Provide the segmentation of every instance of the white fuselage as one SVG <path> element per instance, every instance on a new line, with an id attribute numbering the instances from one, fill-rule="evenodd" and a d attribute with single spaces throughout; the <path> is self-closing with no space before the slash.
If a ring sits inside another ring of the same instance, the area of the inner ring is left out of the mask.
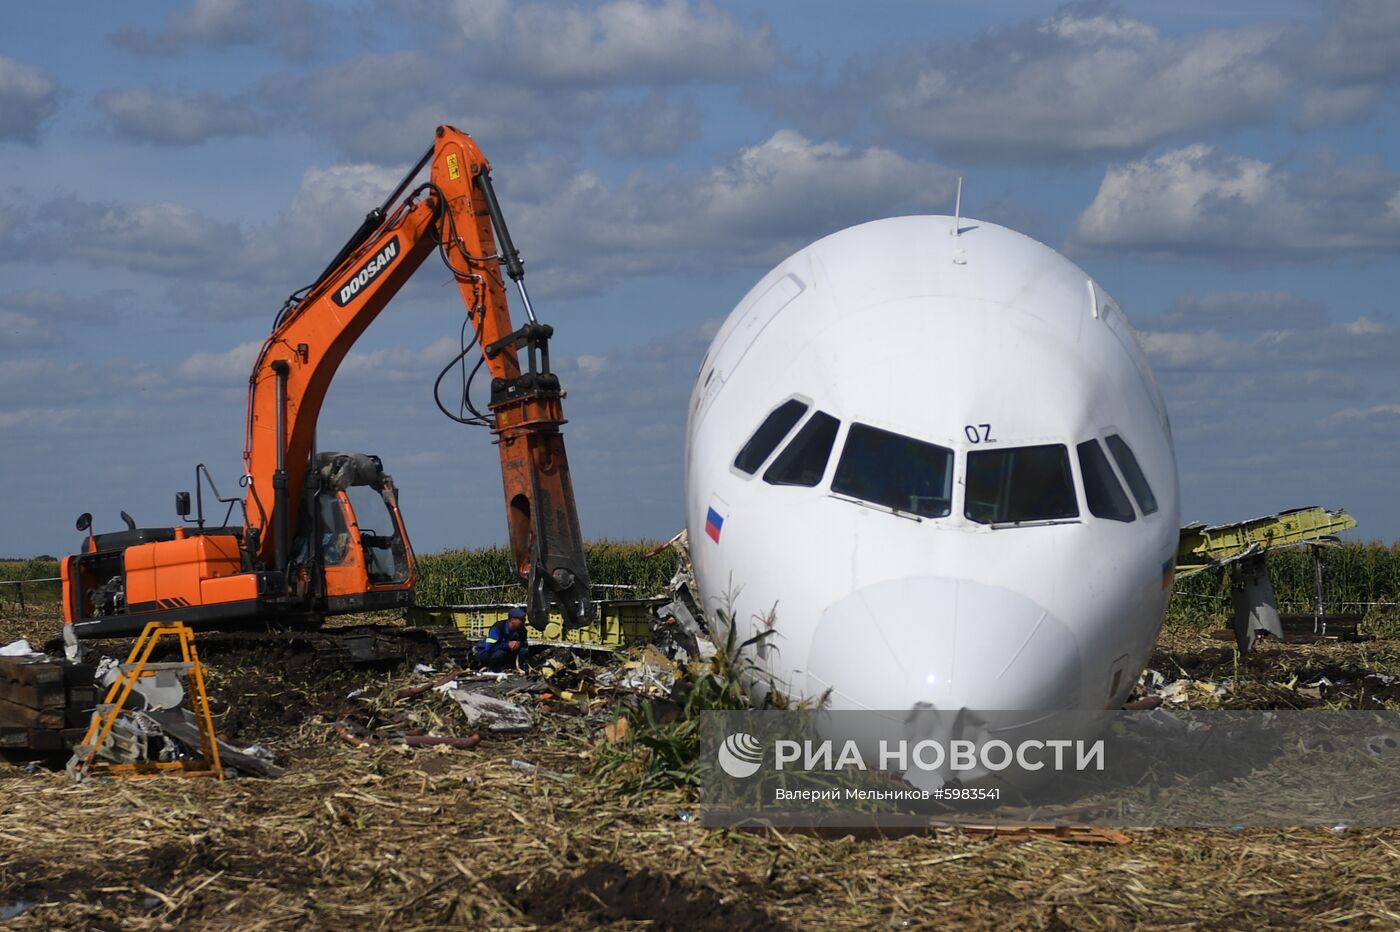
<path id="1" fill-rule="evenodd" d="M 831 709 L 1050 710 L 1116 708 L 1123 703 L 1147 661 L 1164 616 L 1179 529 L 1178 480 L 1170 429 L 1159 389 L 1121 309 L 1088 275 L 1051 248 L 1000 226 L 964 219 L 956 236 L 951 216 L 914 216 L 872 222 L 833 234 L 796 253 L 764 277 L 730 314 L 705 356 L 690 403 L 686 473 L 687 522 L 698 587 L 711 623 L 732 617 L 739 642 L 771 629 L 753 657 L 760 678 L 795 700 L 826 701 Z M 1157 507 L 1130 475 L 1121 447 L 1130 448 Z M 772 449 L 754 431 L 789 401 L 768 432 L 783 436 Z"/>

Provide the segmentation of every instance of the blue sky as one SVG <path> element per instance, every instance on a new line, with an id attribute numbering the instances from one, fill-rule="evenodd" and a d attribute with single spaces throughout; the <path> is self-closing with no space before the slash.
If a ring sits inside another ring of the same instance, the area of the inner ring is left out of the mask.
<path id="1" fill-rule="evenodd" d="M 206 462 L 227 494 L 239 473 L 246 373 L 283 297 L 310 280 L 446 121 L 474 134 L 490 158 L 540 317 L 556 326 L 556 363 L 568 392 L 566 433 L 586 535 L 666 537 L 680 527 L 685 404 L 696 367 L 718 322 L 770 265 L 810 241 L 848 225 L 895 214 L 949 211 L 957 176 L 965 177 L 964 213 L 1022 230 L 1069 254 L 1124 304 L 1166 391 L 1178 444 L 1186 519 L 1222 521 L 1313 503 L 1352 510 L 1365 537 L 1400 538 L 1400 498 L 1391 489 L 1400 463 L 1400 169 L 1396 133 L 1400 5 L 1392 2 L 985 4 L 893 2 L 863 7 L 801 0 L 768 3 L 361 0 L 185 0 L 181 3 L 30 5 L 8 16 L 0 52 L 0 472 L 6 479 L 0 555 L 68 552 L 78 543 L 71 520 L 86 509 L 108 530 L 124 508 L 144 524 L 171 523 L 173 492 L 191 487 L 194 463 Z M 461 309 L 443 271 L 430 263 L 371 328 L 341 372 L 323 416 L 320 447 L 378 452 L 394 474 L 419 551 L 504 540 L 498 466 L 485 432 L 449 423 L 431 404 L 431 380 L 455 352 Z"/>

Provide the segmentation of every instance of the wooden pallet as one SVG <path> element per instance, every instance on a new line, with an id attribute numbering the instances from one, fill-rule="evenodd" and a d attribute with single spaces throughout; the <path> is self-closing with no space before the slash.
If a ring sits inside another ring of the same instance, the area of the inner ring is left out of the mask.
<path id="1" fill-rule="evenodd" d="M 80 741 L 84 730 L 99 699 L 94 666 L 47 658 L 0 657 L 0 748 L 46 751 L 61 751 Z"/>
<path id="2" fill-rule="evenodd" d="M 1311 614 L 1280 614 L 1280 625 L 1283 632 L 1282 643 L 1304 644 L 1332 642 L 1354 642 L 1364 639 L 1357 629 L 1363 616 L 1354 614 L 1322 615 L 1320 630 L 1315 630 L 1315 617 Z M 1236 636 L 1232 629 L 1213 629 L 1209 635 L 1216 640 L 1235 641 Z"/>

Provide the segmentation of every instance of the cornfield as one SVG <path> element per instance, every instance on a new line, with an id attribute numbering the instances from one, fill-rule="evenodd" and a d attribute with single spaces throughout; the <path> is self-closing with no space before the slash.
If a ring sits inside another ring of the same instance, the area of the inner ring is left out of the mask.
<path id="1" fill-rule="evenodd" d="M 1400 636 L 1400 543 L 1348 543 L 1324 549 L 1323 598 L 1326 612 L 1363 614 L 1362 630 L 1375 635 Z M 519 601 L 525 596 L 515 579 L 508 548 L 493 547 L 419 556 L 416 600 L 426 605 Z M 669 551 L 648 559 L 658 542 L 597 540 L 586 545 L 590 573 L 599 597 L 646 597 L 664 592 L 676 566 Z M 1193 627 L 1223 627 L 1229 623 L 1230 570 L 1205 572 L 1177 582 L 1166 624 Z M 1311 553 L 1306 547 L 1272 552 L 1267 561 L 1281 612 L 1308 613 L 1314 608 L 1314 570 Z M 57 576 L 58 563 L 44 559 L 0 560 L 0 580 L 22 580 Z M 26 585 L 25 599 L 57 599 L 57 583 Z M 14 587 L 0 586 L 0 602 L 15 602 Z"/>
<path id="2" fill-rule="evenodd" d="M 1400 634 L 1400 616 L 1395 605 L 1400 598 L 1400 544 L 1348 543 L 1323 549 L 1322 595 L 1326 614 L 1355 614 L 1363 616 L 1362 631 L 1376 635 L 1393 636 Z M 1229 622 L 1231 575 L 1229 569 L 1205 572 L 1177 582 L 1166 623 L 1194 627 L 1226 626 Z M 1280 613 L 1311 613 L 1314 609 L 1316 594 L 1314 563 L 1310 548 L 1300 547 L 1269 553 L 1268 566 Z"/>
<path id="3" fill-rule="evenodd" d="M 59 575 L 59 566 L 56 561 L 44 558 L 12 559 L 0 560 L 0 581 L 16 581 L 42 579 L 50 579 Z M 58 582 L 41 582 L 37 583 L 26 583 L 23 587 L 23 598 L 30 602 L 51 602 L 60 599 L 60 586 Z M 11 585 L 0 585 L 0 604 L 19 602 L 19 588 Z"/>
<path id="4" fill-rule="evenodd" d="M 416 602 L 426 605 L 463 604 L 524 600 L 525 592 L 517 583 L 508 547 L 493 547 L 473 550 L 461 550 L 417 557 L 418 580 L 415 592 Z M 668 550 L 648 558 L 661 544 L 653 541 L 614 541 L 604 539 L 585 544 L 586 558 L 597 598 L 642 598 L 664 593 L 676 567 L 675 557 Z"/>

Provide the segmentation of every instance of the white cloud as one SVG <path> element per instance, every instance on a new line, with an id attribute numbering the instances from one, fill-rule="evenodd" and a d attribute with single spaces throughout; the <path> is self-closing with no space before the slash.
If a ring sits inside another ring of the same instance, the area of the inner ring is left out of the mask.
<path id="1" fill-rule="evenodd" d="M 1349 372 L 1389 372 L 1400 352 L 1400 332 L 1367 318 L 1331 323 L 1323 327 L 1309 326 L 1304 329 L 1271 329 L 1189 332 L 1143 329 L 1138 334 L 1154 368 L 1163 371 L 1213 371 L 1252 375 L 1258 372 L 1297 372 L 1314 367 Z M 1145 321 L 1143 327 L 1155 326 Z"/>
<path id="2" fill-rule="evenodd" d="M 240 46 L 266 46 L 290 57 L 301 57 L 313 49 L 317 43 L 326 41 L 329 19 L 321 6 L 309 0 L 195 0 L 191 8 L 170 13 L 160 28 L 152 30 L 131 26 L 117 30 L 108 36 L 112 44 L 134 54 L 152 56 L 178 55 L 197 48 L 223 49 Z"/>
<path id="3" fill-rule="evenodd" d="M 8 310 L 0 309 L 0 350 L 25 350 L 55 346 L 62 342 L 61 336 L 52 326 L 31 316 Z"/>
<path id="4" fill-rule="evenodd" d="M 80 296 L 64 291 L 53 291 L 38 289 L 28 289 L 0 295 L 0 310 L 10 311 L 53 323 L 81 322 L 85 324 L 116 322 L 129 310 L 134 293 L 128 290 L 111 290 Z"/>
<path id="5" fill-rule="evenodd" d="M 611 108 L 601 122 L 600 133 L 603 148 L 610 155 L 621 158 L 654 157 L 673 154 L 700 137 L 700 110 L 694 99 L 675 101 L 657 92 L 639 101 Z"/>
<path id="6" fill-rule="evenodd" d="M 415 160 L 432 143 L 434 127 L 445 122 L 471 133 L 493 159 L 545 142 L 573 142 L 593 128 L 604 109 L 604 96 L 600 91 L 570 87 L 542 90 L 523 81 L 505 80 L 493 72 L 475 73 L 476 59 L 452 66 L 453 80 L 443 80 L 444 60 L 419 49 L 361 56 L 319 71 L 280 74 L 267 79 L 260 84 L 260 96 L 270 107 L 336 145 L 353 160 L 381 164 Z"/>
<path id="7" fill-rule="evenodd" d="M 402 178 L 410 166 L 387 167 L 369 164 L 355 163 L 308 168 L 286 214 L 286 224 L 294 231 L 292 237 L 309 256 L 324 253 L 327 261 L 353 231 L 357 229 L 369 211 L 379 206 Z"/>
<path id="8" fill-rule="evenodd" d="M 48 73 L 39 67 L 24 64 L 0 54 L 0 141 L 36 142 L 40 126 L 58 109 L 58 84 Z"/>
<path id="9" fill-rule="evenodd" d="M 1400 419 L 1400 404 L 1379 404 L 1362 409 L 1350 408 L 1339 410 L 1332 416 L 1332 420 L 1341 422 L 1363 420 L 1395 420 Z"/>
<path id="10" fill-rule="evenodd" d="M 588 375 L 597 375 L 605 371 L 610 364 L 609 360 L 606 356 L 582 354 L 575 357 L 574 361 L 579 370 Z"/>
<path id="11" fill-rule="evenodd" d="M 442 451 L 428 450 L 410 453 L 395 457 L 393 461 L 393 467 L 398 469 L 400 465 L 410 467 L 446 465 L 452 461 L 451 455 Z"/>
<path id="12" fill-rule="evenodd" d="M 17 195 L 3 206 L 11 221 L 0 233 L 0 261 L 76 261 L 119 266 L 160 275 L 202 274 L 217 277 L 246 246 L 238 225 L 213 220 L 185 206 L 165 201 L 136 205 L 89 201 L 65 194 L 37 204 L 26 203 L 24 195 Z"/>
<path id="13" fill-rule="evenodd" d="M 873 117 L 881 132 L 935 144 L 940 150 L 983 161 L 1004 162 L 1085 160 L 1106 155 L 1136 153 L 1159 142 L 1270 122 L 1293 86 L 1278 53 L 1286 30 L 1271 24 L 1166 37 L 1147 23 L 1095 8 L 1067 7 L 1041 21 L 1017 23 L 971 40 L 950 40 L 873 67 L 856 60 L 835 85 L 815 84 L 793 91 L 764 91 L 761 95 L 805 126 L 828 134 Z"/>
<path id="14" fill-rule="evenodd" d="M 1384 323 L 1362 316 L 1351 322 L 1342 325 L 1346 333 L 1355 336 L 1368 336 L 1386 333 L 1390 330 Z"/>
<path id="15" fill-rule="evenodd" d="M 176 368 L 176 373 L 183 379 L 191 382 L 221 385 L 239 384 L 239 379 L 246 382 L 263 341 L 259 340 L 242 343 L 225 352 L 196 352 L 180 362 Z"/>
<path id="16" fill-rule="evenodd" d="M 1123 41 L 1137 43 L 1155 43 L 1160 41 L 1160 34 L 1151 25 L 1108 13 L 1089 10 L 1062 10 L 1041 24 L 1040 32 L 1079 42 Z"/>
<path id="17" fill-rule="evenodd" d="M 1168 332 L 1215 331 L 1229 332 L 1314 329 L 1327 326 L 1328 320 L 1325 308 L 1320 302 L 1309 300 L 1287 292 L 1265 290 L 1261 291 L 1236 291 L 1182 296 L 1161 317 L 1141 322 L 1140 327 L 1147 330 Z"/>
<path id="18" fill-rule="evenodd" d="M 621 277 L 661 274 L 692 274 L 721 267 L 766 267 L 818 237 L 854 224 L 890 215 L 922 212 L 951 205 L 955 177 L 945 168 L 877 147 L 858 149 L 830 142 L 815 142 L 792 130 L 779 130 L 764 142 L 743 149 L 712 169 L 664 177 L 634 176 L 614 186 L 587 170 L 567 174 L 555 169 L 527 173 L 525 187 L 512 187 L 515 239 L 531 252 L 535 271 L 546 270 L 549 277 L 535 282 L 556 292 L 598 290 Z"/>
<path id="19" fill-rule="evenodd" d="M 11 430 L 17 428 L 51 430 L 73 422 L 83 413 L 81 409 L 69 407 L 51 407 L 29 407 L 6 410 L 0 410 L 0 430 Z"/>
<path id="20" fill-rule="evenodd" d="M 421 348 L 389 347 L 372 350 L 354 351 L 348 354 L 338 370 L 338 375 L 352 379 L 361 378 L 368 384 L 383 382 L 425 382 L 431 387 L 431 380 L 461 349 L 458 336 L 444 336 Z M 450 396 L 453 382 L 450 376 L 445 380 L 444 401 Z M 468 371 L 478 357 L 469 355 L 467 359 Z"/>
<path id="21" fill-rule="evenodd" d="M 1139 331 L 1139 339 L 1154 368 L 1172 369 L 1217 368 L 1228 364 L 1239 348 L 1215 332 L 1195 333 Z"/>
<path id="22" fill-rule="evenodd" d="M 430 141 L 431 128 L 446 122 L 473 133 L 491 158 L 513 158 L 541 146 L 558 145 L 571 152 L 602 129 L 604 150 L 614 155 L 649 157 L 672 153 L 696 138 L 699 116 L 696 107 L 657 96 L 663 88 L 699 83 L 739 83 L 769 71 L 778 59 L 770 28 L 750 26 L 708 2 L 620 0 L 589 6 L 551 2 L 513 4 L 491 0 L 465 0 L 447 5 L 436 0 L 382 0 L 386 15 L 421 25 L 426 39 L 416 48 L 365 54 L 316 71 L 279 74 L 260 82 L 260 96 L 274 110 L 333 142 L 352 160 L 378 163 L 415 158 Z"/>
<path id="23" fill-rule="evenodd" d="M 67 194 L 36 203 L 21 193 L 0 199 L 0 215 L 8 220 L 0 229 L 0 262 L 38 261 L 52 263 L 70 261 L 123 268 L 156 276 L 165 282 L 167 301 L 183 313 L 199 318 L 273 315 L 282 298 L 314 277 L 371 210 L 385 198 L 406 169 L 355 164 L 307 169 L 293 201 L 274 221 L 260 228 L 214 219 L 186 205 L 169 202 L 127 204 L 84 200 Z M 117 294 L 104 293 L 115 304 Z"/>
<path id="24" fill-rule="evenodd" d="M 21 391 L 26 387 L 35 386 L 47 387 L 49 383 L 57 383 L 61 380 L 80 371 L 76 365 L 65 369 L 51 359 L 34 356 L 24 355 L 9 361 L 0 368 L 0 386 L 5 386 L 7 402 L 14 403 L 16 399 L 16 392 Z"/>
<path id="25" fill-rule="evenodd" d="M 1363 82 L 1388 82 L 1400 77 L 1400 57 L 1396 51 L 1400 46 L 1400 5 L 1390 0 L 1329 0 L 1326 7 L 1327 30 L 1321 40 L 1313 45 L 1316 63 L 1326 74 L 1340 81 Z"/>
<path id="26" fill-rule="evenodd" d="M 1370 112 L 1378 95 L 1378 89 L 1373 85 L 1351 85 L 1340 87 L 1327 87 L 1311 89 L 1304 93 L 1300 103 L 1296 124 L 1305 130 L 1329 125 L 1347 123 L 1357 120 Z"/>
<path id="27" fill-rule="evenodd" d="M 108 116 L 117 132 L 130 139 L 162 145 L 194 145 L 212 138 L 261 134 L 264 128 L 262 119 L 248 105 L 217 94 L 207 93 L 184 96 L 164 93 L 148 88 L 102 90 L 95 98 L 99 108 Z"/>
<path id="28" fill-rule="evenodd" d="M 687 0 L 612 0 L 590 8 L 566 3 L 511 3 L 506 0 L 457 0 L 450 6 L 462 48 L 483 59 L 491 70 L 537 86 L 547 84 L 596 86 L 638 83 L 658 84 L 695 81 L 731 82 L 766 72 L 778 59 L 771 28 L 746 26 L 709 2 L 692 3 Z M 435 26 L 441 17 L 439 3 L 407 5 L 426 14 Z"/>
<path id="29" fill-rule="evenodd" d="M 1093 201 L 1076 222 L 1072 242 L 1076 248 L 1144 254 L 1155 257 L 1184 257 L 1260 262 L 1286 258 L 1319 259 L 1345 252 L 1393 250 L 1400 247 L 1400 176 L 1363 161 L 1339 165 L 1322 162 L 1303 173 L 1289 171 L 1266 162 L 1220 151 L 1208 145 L 1194 145 L 1109 168 Z M 1388 210 L 1376 210 L 1376 204 L 1389 204 Z"/>

